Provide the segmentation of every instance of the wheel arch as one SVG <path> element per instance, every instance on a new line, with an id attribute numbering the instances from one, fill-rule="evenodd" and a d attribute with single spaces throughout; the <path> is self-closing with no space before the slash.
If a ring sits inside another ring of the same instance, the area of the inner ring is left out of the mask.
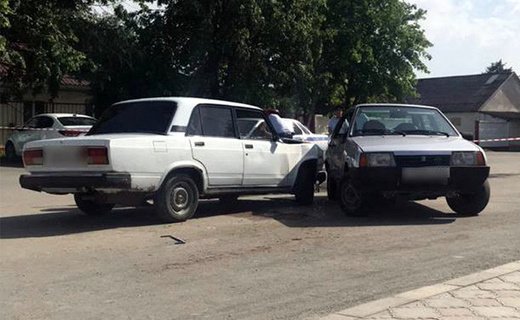
<path id="1" fill-rule="evenodd" d="M 165 171 L 160 181 L 158 190 L 162 187 L 165 182 L 172 176 L 179 174 L 184 174 L 188 175 L 193 178 L 194 181 L 200 194 L 203 194 L 207 187 L 207 176 L 204 167 L 199 164 L 195 163 L 179 163 Z"/>

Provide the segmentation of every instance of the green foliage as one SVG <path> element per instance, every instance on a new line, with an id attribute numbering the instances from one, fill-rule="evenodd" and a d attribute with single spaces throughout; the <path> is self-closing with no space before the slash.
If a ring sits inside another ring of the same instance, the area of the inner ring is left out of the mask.
<path id="1" fill-rule="evenodd" d="M 25 92 L 37 93 L 43 91 L 47 91 L 52 95 L 56 95 L 63 75 L 75 73 L 81 67 L 85 60 L 85 55 L 73 47 L 79 40 L 71 29 L 79 17 L 90 10 L 90 1 L 65 1 L 13 0 L 6 2 L 1 0 L 2 13 L 0 17 L 0 25 L 2 29 L 3 37 L 0 41 L 2 64 L 7 70 L 6 74 L 2 75 L 4 85 L 9 93 L 20 96 Z"/>
<path id="2" fill-rule="evenodd" d="M 80 73 L 91 82 L 96 105 L 104 107 L 117 100 L 152 96 L 179 95 L 218 98 L 275 107 L 292 114 L 327 112 L 334 105 L 355 103 L 374 99 L 396 100 L 413 93 L 415 82 L 414 70 L 427 71 L 421 59 L 430 59 L 426 51 L 430 45 L 418 23 L 426 12 L 399 0 L 160 0 L 161 9 L 153 10 L 146 6 L 147 0 L 138 1 L 141 10 L 129 13 L 120 5 L 114 7 L 114 14 L 95 14 L 89 8 L 95 0 L 77 0 L 65 7 L 61 1 L 11 0 L 6 14 L 0 15 L 0 23 L 6 34 L 9 62 L 17 70 L 8 82 L 20 89 L 56 91 L 58 82 L 65 73 Z"/>
<path id="3" fill-rule="evenodd" d="M 506 68 L 506 66 L 507 64 L 502 62 L 501 58 L 499 61 L 491 63 L 490 66 L 488 66 L 484 72 L 485 73 L 509 73 L 513 72 L 512 68 Z"/>

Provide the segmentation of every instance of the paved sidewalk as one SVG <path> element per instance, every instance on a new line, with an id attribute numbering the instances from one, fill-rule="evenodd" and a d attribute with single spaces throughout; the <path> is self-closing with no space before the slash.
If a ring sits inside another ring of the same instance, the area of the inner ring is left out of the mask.
<path id="1" fill-rule="evenodd" d="M 389 319 L 418 319 L 459 320 L 474 319 L 478 320 L 491 319 L 520 319 L 520 260 L 491 269 L 441 283 L 436 285 L 425 287 L 339 311 L 323 318 L 320 320 L 343 320 L 366 319 L 378 320 Z"/>

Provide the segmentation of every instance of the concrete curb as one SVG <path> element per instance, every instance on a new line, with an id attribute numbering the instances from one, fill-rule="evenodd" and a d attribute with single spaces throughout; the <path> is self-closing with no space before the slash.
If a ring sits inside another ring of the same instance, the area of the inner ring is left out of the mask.
<path id="1" fill-rule="evenodd" d="M 482 282 L 490 279 L 517 271 L 520 271 L 520 260 L 500 266 L 437 284 L 405 292 L 389 297 L 373 301 L 336 312 L 322 318 L 319 320 L 349 320 L 358 319 L 370 316 L 389 309 L 434 296 L 444 293 L 456 290 Z"/>

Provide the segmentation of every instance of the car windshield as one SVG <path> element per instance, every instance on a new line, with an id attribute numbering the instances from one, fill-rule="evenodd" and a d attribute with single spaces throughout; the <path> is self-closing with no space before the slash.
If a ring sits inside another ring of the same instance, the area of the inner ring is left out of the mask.
<path id="1" fill-rule="evenodd" d="M 59 117 L 58 120 L 62 125 L 67 126 L 91 126 L 95 124 L 96 120 L 97 119 L 86 117 L 69 116 L 65 117 Z"/>
<path id="2" fill-rule="evenodd" d="M 457 132 L 440 112 L 434 109 L 417 107 L 391 106 L 369 106 L 358 108 L 353 125 L 352 136 L 373 135 L 429 135 L 452 136 L 458 136 Z"/>
<path id="3" fill-rule="evenodd" d="M 131 102 L 112 105 L 109 109 L 106 110 L 98 121 L 87 134 L 88 135 L 114 133 L 147 133 L 166 134 L 172 119 L 176 111 L 176 103 L 169 101 L 140 101 L 138 102 Z"/>

